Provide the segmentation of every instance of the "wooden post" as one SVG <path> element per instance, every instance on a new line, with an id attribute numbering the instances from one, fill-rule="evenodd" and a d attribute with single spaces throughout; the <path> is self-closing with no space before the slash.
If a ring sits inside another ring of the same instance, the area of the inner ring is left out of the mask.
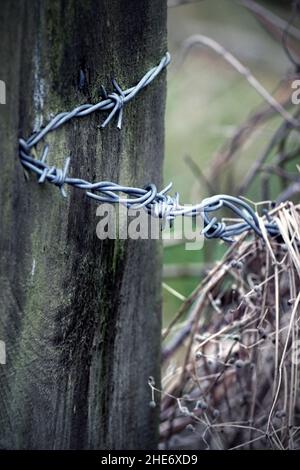
<path id="1" fill-rule="evenodd" d="M 147 382 L 150 375 L 159 383 L 160 357 L 160 247 L 155 240 L 99 240 L 96 235 L 96 204 L 77 189 L 68 188 L 68 199 L 62 198 L 58 189 L 49 184 L 38 185 L 34 174 L 26 181 L 18 157 L 18 136 L 28 137 L 33 129 L 46 124 L 57 112 L 69 110 L 82 103 L 100 101 L 100 84 L 112 91 L 111 79 L 115 77 L 124 89 L 135 84 L 149 68 L 157 64 L 166 51 L 166 0 L 2 0 L 0 12 L 0 79 L 6 83 L 6 105 L 0 105 L 0 339 L 6 343 L 6 365 L 0 365 L 0 449 L 149 449 L 157 446 L 158 409 L 150 408 L 151 393 Z M 96 181 L 105 180 L 144 186 L 151 181 L 161 187 L 164 133 L 165 77 L 165 71 L 124 109 L 123 129 L 118 131 L 115 121 L 102 131 L 98 127 L 106 115 L 101 112 L 73 120 L 46 138 L 50 146 L 49 161 L 61 168 L 66 157 L 71 155 L 70 175 Z"/>

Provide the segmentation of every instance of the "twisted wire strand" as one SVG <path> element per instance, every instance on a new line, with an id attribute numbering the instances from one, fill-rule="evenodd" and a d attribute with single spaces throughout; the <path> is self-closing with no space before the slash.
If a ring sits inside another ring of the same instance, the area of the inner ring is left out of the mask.
<path id="1" fill-rule="evenodd" d="M 100 127 L 104 128 L 117 114 L 117 127 L 121 129 L 124 105 L 132 99 L 144 88 L 151 83 L 154 79 L 170 62 L 170 56 L 167 52 L 158 65 L 147 72 L 137 85 L 123 91 L 117 82 L 113 79 L 114 92 L 106 96 L 105 99 L 96 104 L 85 104 L 77 107 L 70 112 L 63 112 L 54 117 L 44 128 L 35 133 L 26 140 L 19 138 L 19 154 L 21 163 L 25 169 L 31 171 L 37 175 L 39 184 L 43 184 L 47 181 L 59 187 L 62 196 L 66 197 L 65 184 L 84 190 L 87 196 L 99 202 L 106 203 L 123 204 L 129 209 L 143 209 L 152 216 L 171 222 L 178 216 L 195 217 L 199 215 L 203 218 L 204 226 L 202 233 L 207 239 L 218 238 L 231 243 L 236 236 L 251 230 L 261 237 L 262 235 L 257 214 L 243 199 L 228 195 L 217 195 L 204 199 L 201 203 L 194 205 L 188 205 L 180 204 L 178 192 L 173 196 L 168 194 L 172 186 L 172 182 L 159 192 L 154 184 L 150 184 L 142 188 L 138 188 L 130 186 L 124 186 L 108 181 L 103 181 L 92 183 L 80 178 L 72 178 L 68 176 L 68 172 L 70 164 L 70 157 L 66 158 L 63 169 L 53 166 L 49 166 L 46 162 L 50 147 L 46 144 L 39 159 L 33 157 L 32 151 L 47 135 L 75 117 L 82 117 L 97 111 L 111 111 Z M 226 224 L 215 216 L 209 217 L 210 214 L 223 208 L 229 209 L 238 217 L 236 223 Z M 267 215 L 265 225 L 267 232 L 274 237 L 279 233 L 276 223 Z"/>
<path id="2" fill-rule="evenodd" d="M 26 149 L 29 150 L 43 140 L 48 133 L 57 129 L 67 122 L 76 117 L 83 117 L 88 115 L 97 111 L 105 111 L 109 110 L 110 112 L 105 120 L 99 127 L 103 128 L 107 126 L 116 114 L 118 115 L 117 127 L 121 129 L 122 125 L 123 109 L 124 105 L 133 99 L 140 91 L 151 83 L 170 62 L 170 54 L 167 52 L 158 65 L 149 70 L 136 85 L 123 91 L 114 78 L 112 82 L 115 91 L 109 94 L 107 94 L 106 90 L 102 87 L 105 99 L 95 104 L 84 104 L 79 106 L 68 112 L 62 112 L 57 115 L 42 129 L 34 133 L 26 142 L 24 139 L 20 139 L 23 145 L 25 141 L 27 145 Z"/>
<path id="3" fill-rule="evenodd" d="M 22 155 L 22 163 L 25 168 L 35 173 L 38 177 L 38 182 L 43 183 L 47 181 L 60 187 L 63 196 L 67 196 L 62 185 L 66 184 L 86 191 L 87 196 L 101 203 L 109 203 L 122 204 L 129 209 L 144 209 L 151 215 L 171 222 L 178 216 L 194 217 L 199 215 L 203 217 L 204 225 L 202 232 L 207 239 L 218 238 L 231 243 L 236 236 L 252 229 L 258 236 L 262 237 L 257 214 L 244 200 L 230 195 L 216 195 L 205 199 L 200 203 L 192 206 L 180 205 L 178 192 L 173 197 L 168 194 L 172 186 L 172 182 L 159 192 L 154 184 L 150 184 L 143 188 L 122 185 L 108 181 L 92 183 L 83 179 L 67 177 L 67 173 L 71 158 L 66 159 L 63 169 L 47 166 L 45 159 L 37 160 L 21 151 Z M 209 217 L 210 213 L 218 211 L 223 208 L 229 208 L 238 218 L 236 222 L 228 224 L 218 220 L 216 216 Z M 271 218 L 267 216 L 265 226 L 270 235 L 274 236 L 279 233 L 277 225 Z M 44 151 L 44 156 L 48 153 Z"/>

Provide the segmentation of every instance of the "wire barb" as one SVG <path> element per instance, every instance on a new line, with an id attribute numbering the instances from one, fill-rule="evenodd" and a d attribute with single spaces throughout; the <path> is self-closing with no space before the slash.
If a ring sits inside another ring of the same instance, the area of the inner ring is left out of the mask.
<path id="1" fill-rule="evenodd" d="M 40 159 L 34 158 L 36 148 L 49 132 L 56 130 L 67 122 L 76 117 L 82 117 L 97 111 L 111 111 L 100 127 L 105 128 L 117 114 L 117 127 L 121 130 L 124 105 L 136 96 L 139 92 L 153 81 L 157 76 L 170 62 L 170 54 L 166 53 L 158 65 L 147 72 L 137 85 L 123 91 L 115 79 L 112 83 L 115 91 L 108 95 L 104 87 L 101 88 L 102 100 L 95 105 L 87 104 L 79 106 L 70 112 L 63 112 L 54 117 L 44 128 L 35 133 L 26 141 L 22 138 L 19 139 L 19 152 L 20 160 L 25 170 L 31 171 L 37 175 L 39 184 L 43 184 L 47 181 L 59 187 L 62 196 L 66 198 L 65 185 L 69 185 L 86 191 L 87 196 L 99 202 L 122 204 L 128 208 L 143 209 L 149 214 L 162 220 L 164 226 L 167 220 L 171 225 L 177 216 L 195 217 L 201 215 L 204 221 L 203 235 L 208 239 L 218 238 L 231 243 L 234 237 L 252 229 L 258 236 L 263 237 L 258 217 L 254 210 L 242 199 L 227 195 L 218 195 L 210 197 L 193 206 L 180 204 L 178 192 L 173 196 L 168 194 L 172 186 L 172 182 L 159 192 L 154 184 L 150 184 L 143 188 L 129 187 L 106 181 L 92 183 L 82 179 L 69 177 L 68 172 L 71 159 L 67 158 L 62 169 L 46 164 L 50 147 L 45 145 Z M 210 218 L 209 214 L 223 208 L 229 209 L 239 218 L 233 223 L 228 225 L 214 217 Z M 273 236 L 279 233 L 276 223 L 269 216 L 265 222 L 265 227 L 268 233 Z"/>

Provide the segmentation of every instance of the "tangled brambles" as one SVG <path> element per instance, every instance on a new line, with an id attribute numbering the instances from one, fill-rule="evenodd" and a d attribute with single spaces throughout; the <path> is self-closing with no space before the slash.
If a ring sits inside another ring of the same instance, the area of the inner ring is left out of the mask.
<path id="1" fill-rule="evenodd" d="M 176 318 L 164 333 L 164 338 L 169 337 L 163 352 L 164 368 L 162 387 L 161 432 L 161 448 L 223 449 L 252 448 L 293 449 L 300 448 L 299 381 L 300 252 L 300 207 L 287 202 L 274 209 L 273 213 L 281 234 L 274 239 L 265 234 L 264 241 L 242 235 L 230 248 L 221 262 L 216 264 L 200 285 L 182 305 Z M 176 323 L 187 311 L 188 315 L 178 330 Z"/>

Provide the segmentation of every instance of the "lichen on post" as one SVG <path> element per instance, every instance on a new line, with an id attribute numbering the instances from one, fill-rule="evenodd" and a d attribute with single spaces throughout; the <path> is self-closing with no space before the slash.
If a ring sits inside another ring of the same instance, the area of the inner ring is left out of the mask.
<path id="1" fill-rule="evenodd" d="M 158 407 L 150 408 L 151 392 L 147 381 L 151 374 L 159 383 L 160 329 L 160 248 L 156 240 L 99 240 L 96 235 L 96 204 L 71 187 L 65 200 L 50 184 L 38 185 L 33 175 L 27 180 L 18 159 L 18 138 L 47 123 L 53 115 L 82 103 L 99 101 L 102 84 L 109 91 L 112 77 L 123 87 L 131 86 L 166 53 L 166 1 L 66 0 L 21 2 L 4 0 L 1 6 L 1 78 L 6 84 L 6 104 L 1 106 L 0 151 L 1 164 L 0 185 L 0 220 L 5 229 L 0 231 L 0 339 L 6 343 L 6 365 L 0 365 L 0 448 L 17 449 L 145 449 L 157 446 Z M 152 181 L 160 188 L 164 137 L 165 72 L 126 107 L 122 131 L 113 124 L 103 130 L 99 129 L 102 117 L 96 113 L 69 123 L 48 137 L 52 148 L 48 158 L 59 167 L 67 156 L 71 156 L 70 175 L 95 180 L 107 180 L 143 186 Z"/>

